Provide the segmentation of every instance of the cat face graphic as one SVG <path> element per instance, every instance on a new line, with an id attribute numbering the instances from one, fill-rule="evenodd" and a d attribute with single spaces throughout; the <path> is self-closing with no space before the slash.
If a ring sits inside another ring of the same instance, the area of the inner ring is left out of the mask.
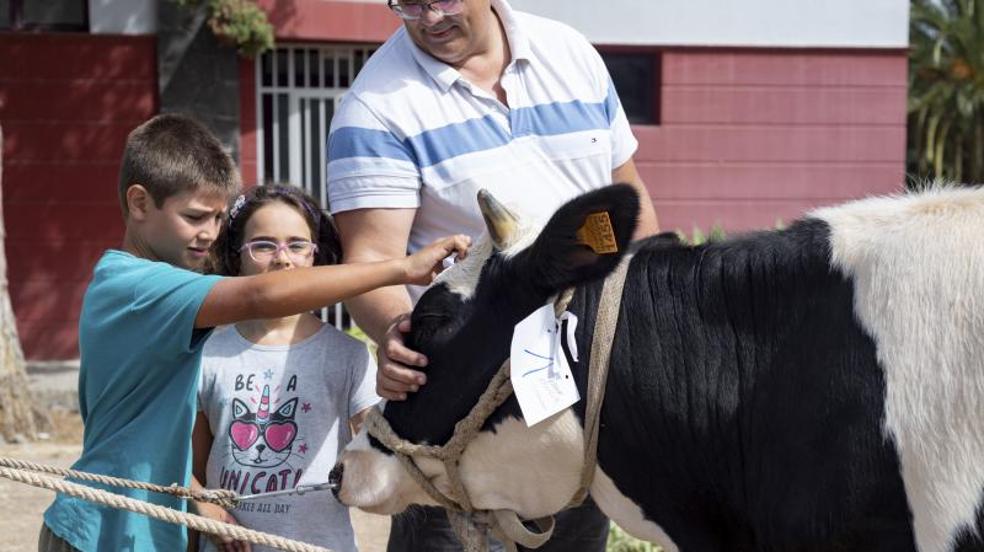
<path id="1" fill-rule="evenodd" d="M 246 403 L 234 398 L 232 404 L 234 420 L 229 427 L 229 433 L 232 442 L 231 449 L 234 460 L 242 466 L 268 468 L 280 465 L 290 456 L 294 439 L 297 433 L 297 426 L 293 420 L 298 399 L 294 398 L 288 401 L 273 412 L 268 412 L 263 406 L 269 404 L 266 400 L 262 402 L 257 412 L 253 412 Z M 268 391 L 264 388 L 264 400 L 268 395 Z"/>

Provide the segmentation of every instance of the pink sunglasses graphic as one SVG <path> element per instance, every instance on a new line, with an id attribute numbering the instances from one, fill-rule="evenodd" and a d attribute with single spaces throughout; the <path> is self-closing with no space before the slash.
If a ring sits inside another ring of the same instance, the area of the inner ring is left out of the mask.
<path id="1" fill-rule="evenodd" d="M 264 439 L 268 447 L 275 452 L 281 452 L 290 446 L 297 432 L 297 425 L 291 421 L 277 423 L 273 422 L 264 425 L 261 430 L 260 425 L 254 422 L 247 422 L 236 420 L 230 426 L 229 433 L 236 447 L 241 450 L 247 450 L 256 442 L 262 430 Z"/>
<path id="2" fill-rule="evenodd" d="M 281 452 L 289 447 L 297 433 L 297 426 L 292 420 L 297 402 L 297 398 L 289 400 L 272 413 L 270 409 L 271 405 L 269 385 L 264 385 L 261 400 L 254 420 L 250 420 L 250 410 L 246 404 L 238 399 L 233 400 L 233 412 L 236 418 L 247 418 L 234 420 L 229 428 L 229 434 L 237 448 L 244 451 L 250 448 L 258 439 L 262 431 L 266 445 L 275 452 Z"/>

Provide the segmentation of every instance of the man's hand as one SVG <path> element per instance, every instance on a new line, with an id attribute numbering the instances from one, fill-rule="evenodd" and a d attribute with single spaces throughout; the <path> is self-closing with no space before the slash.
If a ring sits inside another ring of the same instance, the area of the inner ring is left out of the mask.
<path id="1" fill-rule="evenodd" d="M 405 400 L 408 392 L 416 392 L 426 381 L 426 375 L 420 371 L 414 370 L 410 366 L 425 367 L 428 360 L 423 354 L 411 350 L 404 345 L 404 335 L 410 331 L 410 313 L 404 313 L 395 318 L 389 326 L 382 340 L 378 345 L 377 362 L 378 363 L 376 392 L 383 398 L 396 401 Z"/>
<path id="2" fill-rule="evenodd" d="M 196 509 L 199 515 L 211 519 L 236 525 L 239 525 L 234 516 L 223 508 L 215 504 L 199 502 L 195 502 Z M 233 540 L 232 538 L 212 534 L 208 534 L 208 537 L 221 552 L 251 552 L 251 545 L 249 542 Z"/>
<path id="3" fill-rule="evenodd" d="M 428 285 L 442 269 L 442 260 L 456 252 L 459 260 L 466 257 L 471 240 L 468 236 L 459 234 L 437 240 L 404 260 L 407 283 L 419 285 Z"/>

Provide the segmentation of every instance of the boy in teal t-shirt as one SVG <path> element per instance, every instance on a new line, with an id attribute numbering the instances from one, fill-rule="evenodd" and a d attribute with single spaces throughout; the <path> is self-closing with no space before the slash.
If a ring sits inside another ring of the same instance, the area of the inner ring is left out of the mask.
<path id="1" fill-rule="evenodd" d="M 220 277 L 202 275 L 161 262 L 152 262 L 121 251 L 109 250 L 97 264 L 85 297 L 80 322 L 81 369 L 79 383 L 80 412 L 85 423 L 83 454 L 73 469 L 104 474 L 113 474 L 135 480 L 184 484 L 191 442 L 186 438 L 193 426 L 197 377 L 203 342 L 209 332 L 194 329 L 194 321 L 202 301 Z M 183 550 L 185 545 L 181 528 L 142 516 L 95 505 L 77 498 L 59 496 L 45 516 L 46 524 L 80 550 L 150 550 L 154 544 L 158 549 Z M 182 502 L 174 497 L 143 491 L 127 491 L 128 496 L 182 510 Z"/>
<path id="2" fill-rule="evenodd" d="M 443 239 L 409 257 L 385 262 L 314 267 L 245 277 L 224 278 L 200 274 L 225 213 L 228 200 L 240 187 L 237 169 L 214 136 L 196 121 L 179 115 L 160 115 L 136 128 L 128 137 L 121 168 L 119 191 L 126 227 L 122 250 L 108 250 L 97 264 L 84 298 L 79 328 L 81 360 L 79 384 L 80 411 L 85 425 L 82 455 L 72 469 L 165 485 L 190 483 L 191 441 L 202 346 L 212 327 L 244 320 L 276 317 L 310 311 L 379 287 L 404 283 L 428 284 L 444 258 L 453 253 L 466 254 L 468 239 L 462 235 Z M 181 551 L 188 546 L 185 529 L 137 514 L 101 506 L 60 494 L 45 513 L 39 549 L 43 550 Z M 184 510 L 183 500 L 144 491 L 112 488 L 113 492 Z"/>

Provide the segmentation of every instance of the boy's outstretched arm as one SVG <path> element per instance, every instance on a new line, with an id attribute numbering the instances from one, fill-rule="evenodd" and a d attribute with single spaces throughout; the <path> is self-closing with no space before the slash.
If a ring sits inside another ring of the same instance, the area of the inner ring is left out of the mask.
<path id="1" fill-rule="evenodd" d="M 410 256 L 381 262 L 324 266 L 272 272 L 252 276 L 223 278 L 212 288 L 201 305 L 195 321 L 195 328 L 207 328 L 246 320 L 276 318 L 311 311 L 361 294 L 379 287 L 401 284 L 427 285 L 440 272 L 442 260 L 455 252 L 463 259 L 470 244 L 470 238 L 462 234 L 438 240 Z"/>

